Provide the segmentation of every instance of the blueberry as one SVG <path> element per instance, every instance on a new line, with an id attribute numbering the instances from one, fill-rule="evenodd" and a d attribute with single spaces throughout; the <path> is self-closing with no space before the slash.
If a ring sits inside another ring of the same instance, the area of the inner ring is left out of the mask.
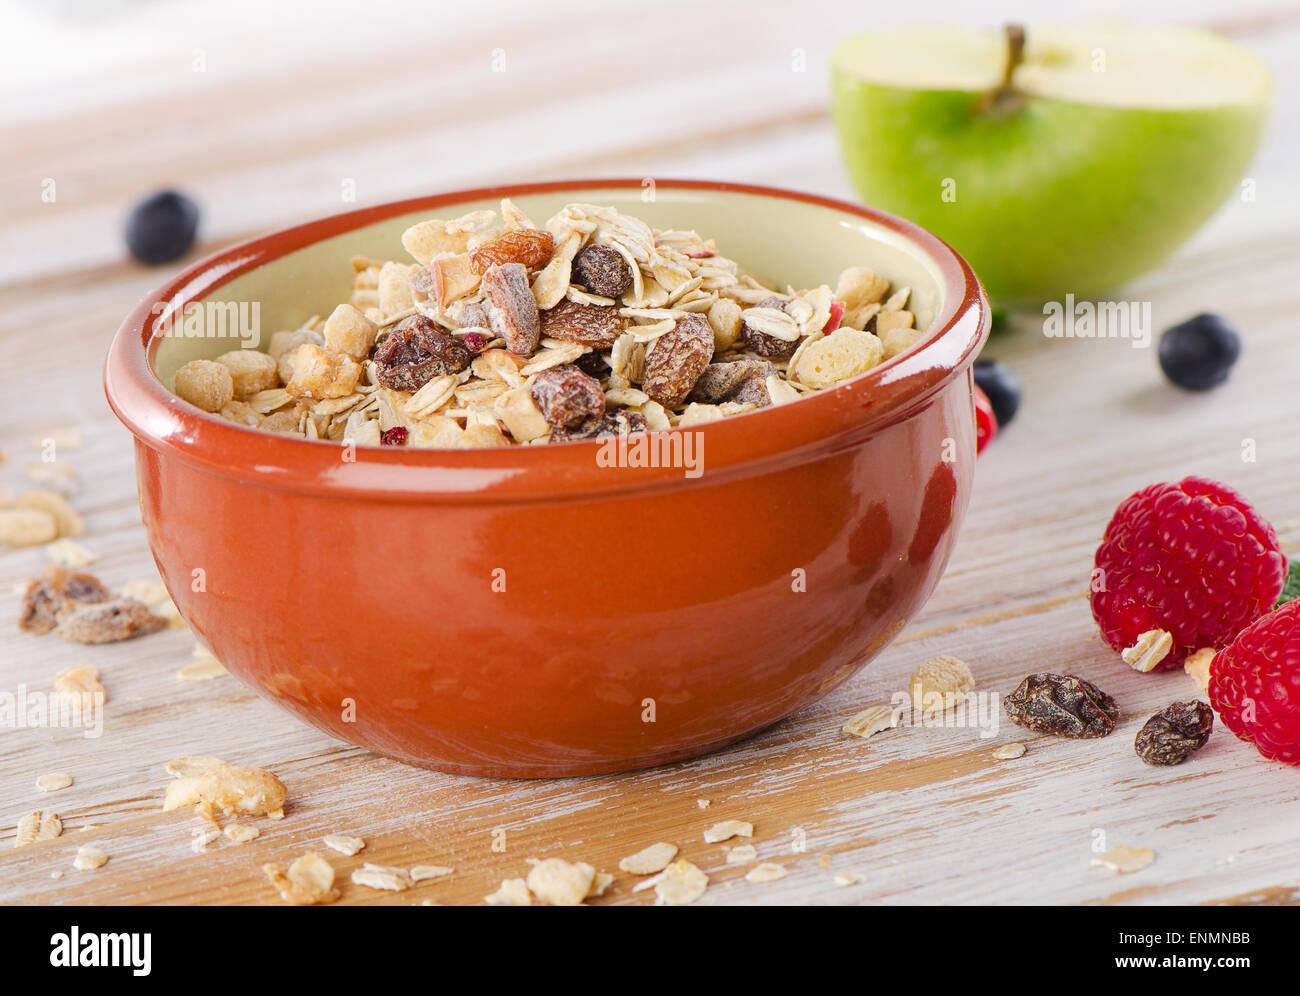
<path id="1" fill-rule="evenodd" d="M 1018 379 L 1008 366 L 1002 362 L 990 359 L 980 359 L 974 363 L 974 380 L 989 399 L 999 427 L 1004 427 L 1012 421 L 1020 406 L 1022 393 Z"/>
<path id="2" fill-rule="evenodd" d="M 1224 382 L 1241 352 L 1241 337 L 1220 315 L 1202 314 L 1166 330 L 1161 336 L 1158 348 L 1158 359 L 1165 376 L 1176 385 L 1189 390 L 1207 390 Z"/>
<path id="3" fill-rule="evenodd" d="M 132 256 L 142 263 L 159 264 L 171 262 L 184 256 L 194 243 L 199 217 L 198 205 L 190 198 L 174 191 L 165 191 L 150 196 L 136 205 L 128 216 L 125 233 L 127 247 Z"/>

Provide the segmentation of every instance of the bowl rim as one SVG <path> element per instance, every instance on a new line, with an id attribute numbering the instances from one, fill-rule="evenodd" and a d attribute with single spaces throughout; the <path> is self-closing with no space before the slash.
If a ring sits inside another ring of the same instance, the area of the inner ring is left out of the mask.
<path id="1" fill-rule="evenodd" d="M 546 181 L 468 189 L 384 203 L 314 220 L 237 243 L 195 262 L 145 296 L 128 314 L 110 344 L 104 367 L 104 388 L 110 407 L 141 445 L 195 467 L 263 487 L 320 494 L 398 500 L 437 498 L 449 501 L 525 501 L 678 488 L 777 469 L 853 446 L 886 426 L 902 420 L 971 363 L 992 324 L 987 298 L 972 268 L 947 243 L 913 223 L 877 209 L 811 193 L 760 185 L 691 179 L 655 179 L 656 190 L 736 193 L 805 203 L 864 219 L 903 237 L 927 256 L 941 276 L 943 301 L 926 337 L 908 352 L 852 380 L 793 402 L 691 427 L 703 452 L 701 476 L 685 476 L 682 466 L 604 466 L 597 460 L 602 440 L 478 449 L 351 448 L 326 440 L 307 440 L 238 425 L 196 408 L 172 393 L 153 372 L 152 362 L 162 337 L 157 334 L 168 313 L 155 314 L 156 305 L 197 302 L 230 280 L 312 244 L 406 214 L 443 209 L 467 202 L 518 196 L 613 189 L 643 189 L 642 177 Z M 647 433 L 661 438 L 681 429 Z"/>

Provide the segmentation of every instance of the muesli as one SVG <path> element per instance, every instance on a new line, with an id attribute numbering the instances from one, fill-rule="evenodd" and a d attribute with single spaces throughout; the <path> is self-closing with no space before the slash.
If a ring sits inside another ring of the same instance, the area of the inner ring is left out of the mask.
<path id="1" fill-rule="evenodd" d="M 611 207 L 568 203 L 540 228 L 507 198 L 498 211 L 479 210 L 454 219 L 422 221 L 406 230 L 401 241 L 414 262 L 356 257 L 351 297 L 327 315 L 271 336 L 268 352 L 241 349 L 183 365 L 174 376 L 175 392 L 198 407 L 234 422 L 276 432 L 361 445 L 468 448 L 555 442 L 690 426 L 792 401 L 860 375 L 915 345 L 921 336 L 907 307 L 910 293 L 863 266 L 843 270 L 836 285 L 779 291 L 765 286 L 694 231 L 660 230 Z"/>

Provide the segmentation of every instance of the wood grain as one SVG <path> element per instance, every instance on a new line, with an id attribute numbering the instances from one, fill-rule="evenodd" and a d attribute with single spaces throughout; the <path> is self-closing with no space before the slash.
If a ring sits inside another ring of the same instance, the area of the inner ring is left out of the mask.
<path id="1" fill-rule="evenodd" d="M 1188 764 L 1166 771 L 1142 766 L 1131 741 L 1147 715 L 1195 689 L 1182 673 L 1144 677 L 1128 670 L 1098 640 L 1084 597 L 1092 553 L 1115 502 L 1140 485 L 1197 472 L 1241 488 L 1277 526 L 1289 553 L 1300 554 L 1296 372 L 1300 367 L 1300 203 L 1290 177 L 1297 150 L 1298 20 L 1258 9 L 1225 25 L 1269 57 L 1280 74 L 1278 122 L 1257 164 L 1258 202 L 1233 202 L 1177 257 L 1121 294 L 1152 303 L 1156 329 L 1204 309 L 1225 313 L 1246 332 L 1246 352 L 1230 383 L 1205 397 L 1181 394 L 1162 382 L 1153 353 L 1120 340 L 1045 340 L 1037 316 L 1020 314 L 988 350 L 1013 365 L 1025 383 L 1025 409 L 981 459 L 973 502 L 948 572 L 925 611 L 874 664 L 820 703 L 743 744 L 699 760 L 613 777 L 524 782 L 463 778 L 408 768 L 321 736 L 226 677 L 194 685 L 176 679 L 194 644 L 181 630 L 96 649 L 31 637 L 0 621 L 0 689 L 47 689 L 58 669 L 88 662 L 101 668 L 109 696 L 104 737 L 89 741 L 73 730 L 0 729 L 0 903 L 276 903 L 259 865 L 286 862 L 333 832 L 365 837 L 368 847 L 353 859 L 325 851 L 341 875 L 344 903 L 475 903 L 535 857 L 564 856 L 615 872 L 619 859 L 659 839 L 676 843 L 713 878 L 703 903 L 1294 903 L 1300 882 L 1300 816 L 1294 771 L 1267 764 L 1223 730 Z M 206 79 L 136 86 L 125 68 L 93 110 L 59 106 L 6 121 L 6 171 L 0 179 L 0 345 L 8 378 L 0 403 L 0 489 L 28 487 L 21 467 L 39 457 L 28 438 L 69 423 L 82 428 L 85 448 L 61 454 L 82 480 L 73 502 L 85 518 L 98 572 L 112 586 L 153 572 L 136 505 L 130 438 L 107 411 L 99 384 L 102 353 L 122 314 L 165 274 L 122 262 L 116 226 L 128 201 L 157 182 L 179 177 L 206 202 L 205 250 L 280 224 L 339 210 L 342 179 L 356 179 L 359 203 L 490 181 L 575 174 L 708 175 L 849 194 L 823 107 L 826 32 L 809 42 L 808 73 L 790 72 L 790 52 L 805 36 L 727 5 L 707 16 L 698 5 L 689 31 L 670 16 L 638 19 L 633 52 L 609 42 L 630 33 L 626 19 L 575 35 L 538 12 L 512 36 L 503 80 L 485 75 L 498 30 L 470 18 L 433 46 L 427 31 L 339 62 L 262 63 Z M 1110 739 L 1073 744 L 1004 725 L 988 739 L 972 728 L 904 728 L 862 742 L 838 732 L 846 716 L 905 687 L 910 670 L 936 652 L 969 660 L 983 690 L 1009 692 L 1028 670 L 1065 669 L 1097 681 L 1119 699 L 1125 719 Z M 191 852 L 189 815 L 160 812 L 167 759 L 190 753 L 271 767 L 290 788 L 287 819 L 260 822 L 257 841 Z M 780 861 L 790 874 L 774 884 L 751 884 L 701 832 L 727 817 L 753 821 L 760 859 Z M 376 893 L 345 881 L 362 862 L 452 865 L 455 875 L 399 894 Z M 1094 843 L 1154 847 L 1156 863 L 1131 877 L 1090 870 Z M 0 620 L 17 616 L 13 585 L 46 565 L 40 549 L 0 552 Z M 61 839 L 17 851 L 7 847 L 18 818 L 33 808 L 58 811 L 67 827 Z M 112 855 L 104 869 L 77 873 L 71 859 L 84 842 Z M 624 874 L 600 904 L 651 902 Z M 34 789 L 37 774 L 66 770 L 76 784 L 50 796 Z M 1030 747 L 1021 760 L 994 761 L 992 748 L 1015 739 Z M 34 193 L 45 175 L 59 178 L 60 201 L 45 206 Z M 831 880 L 845 870 L 865 877 L 846 889 Z M 816 2 L 808 23 L 843 9 Z M 1254 439 L 1258 460 L 1242 462 L 1243 439 Z M 625 72 L 630 59 L 663 71 Z"/>

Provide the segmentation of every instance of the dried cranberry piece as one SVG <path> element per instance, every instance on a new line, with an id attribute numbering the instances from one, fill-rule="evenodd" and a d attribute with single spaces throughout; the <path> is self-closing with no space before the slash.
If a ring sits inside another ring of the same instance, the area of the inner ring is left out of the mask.
<path id="1" fill-rule="evenodd" d="M 408 429 L 402 426 L 395 426 L 381 433 L 381 445 L 390 446 L 397 446 L 405 444 L 408 434 Z"/>
<path id="2" fill-rule="evenodd" d="M 531 396 L 546 420 L 553 428 L 571 426 L 603 416 L 605 409 L 604 394 L 598 381 L 571 364 L 564 364 L 538 373 L 531 389 Z"/>
<path id="3" fill-rule="evenodd" d="M 571 270 L 571 279 L 591 293 L 610 298 L 617 298 L 626 291 L 632 282 L 633 276 L 630 268 L 623 256 L 617 251 L 608 246 L 593 243 L 581 250 L 574 259 Z"/>
<path id="4" fill-rule="evenodd" d="M 466 347 L 425 315 L 414 315 L 397 324 L 377 346 L 373 355 L 376 379 L 383 386 L 392 389 L 414 392 L 434 377 L 457 373 L 469 365 L 473 356 Z"/>
<path id="5" fill-rule="evenodd" d="M 482 351 L 488 341 L 486 337 L 479 333 L 475 332 L 465 334 L 462 338 L 462 342 L 471 352 L 476 354 Z"/>

